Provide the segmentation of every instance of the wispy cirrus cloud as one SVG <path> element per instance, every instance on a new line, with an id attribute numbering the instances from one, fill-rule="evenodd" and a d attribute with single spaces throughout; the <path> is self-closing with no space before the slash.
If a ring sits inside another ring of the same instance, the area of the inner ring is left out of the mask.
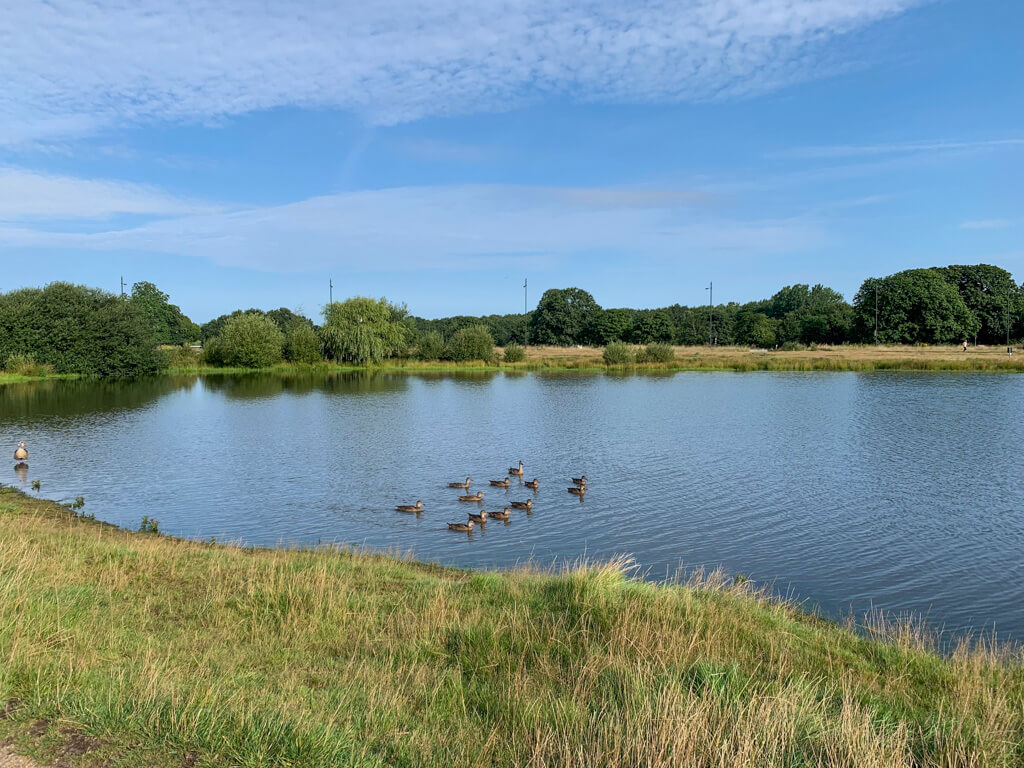
<path id="1" fill-rule="evenodd" d="M 926 153 L 936 153 L 957 152 L 1024 147 L 1024 136 L 1000 139 L 966 141 L 962 140 L 944 140 L 901 142 L 859 145 L 841 145 L 798 147 L 771 153 L 769 157 L 808 159 L 831 159 L 907 155 Z"/>
<path id="2" fill-rule="evenodd" d="M 640 260 L 702 258 L 714 252 L 737 251 L 749 256 L 795 252 L 820 247 L 827 239 L 815 222 L 797 219 L 749 220 L 731 218 L 709 211 L 687 190 L 538 187 L 499 185 L 457 185 L 434 187 L 408 187 L 324 195 L 285 205 L 213 211 L 160 219 L 140 225 L 105 231 L 50 231 L 24 222 L 0 227 L 0 247 L 46 247 L 100 251 L 139 251 L 196 256 L 218 264 L 281 272 L 313 271 L 331 267 L 375 270 L 482 267 L 513 259 L 536 257 L 572 258 L 592 253 L 614 253 Z"/>
<path id="3" fill-rule="evenodd" d="M 1002 229 L 1012 227 L 1024 222 L 1024 219 L 994 218 L 996 219 L 975 220 L 963 221 L 960 226 L 962 229 L 975 230 L 989 230 Z"/>
<path id="4" fill-rule="evenodd" d="M 178 216 L 219 210 L 218 206 L 180 198 L 167 194 L 152 186 L 115 180 L 85 179 L 13 168 L 0 167 L 0 221 L 19 221 L 27 219 L 67 219 L 100 218 L 122 215 Z"/>
<path id="5" fill-rule="evenodd" d="M 645 103 L 700 100 L 756 93 L 820 75 L 829 41 L 932 0 L 643 0 L 627 3 L 609 0 L 383 0 L 371 3 L 298 1 L 278 4 L 201 0 L 120 2 L 116 0 L 28 2 L 0 0 L 0 68 L 5 80 L 0 95 L 0 145 L 51 139 L 125 121 L 208 120 L 281 106 L 340 108 L 360 113 L 373 123 L 390 124 L 427 116 L 506 109 L 555 94 L 582 101 Z"/>

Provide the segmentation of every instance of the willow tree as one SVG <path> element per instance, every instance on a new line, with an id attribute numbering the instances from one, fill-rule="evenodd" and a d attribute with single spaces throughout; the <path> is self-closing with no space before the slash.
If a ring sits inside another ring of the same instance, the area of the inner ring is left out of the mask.
<path id="1" fill-rule="evenodd" d="M 405 306 L 392 304 L 384 298 L 355 297 L 342 302 L 332 302 L 324 308 L 324 322 L 321 333 L 325 355 L 331 360 L 356 364 L 378 363 L 387 358 L 398 355 L 405 350 L 407 329 L 403 321 L 407 313 Z"/>

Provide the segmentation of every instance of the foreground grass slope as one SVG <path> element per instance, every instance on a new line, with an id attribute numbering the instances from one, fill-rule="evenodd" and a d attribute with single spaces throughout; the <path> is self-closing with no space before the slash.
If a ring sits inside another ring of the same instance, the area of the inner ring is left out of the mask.
<path id="1" fill-rule="evenodd" d="M 945 659 L 923 648 L 917 634 L 897 628 L 875 640 L 735 588 L 708 584 L 662 587 L 627 579 L 620 566 L 589 567 L 565 574 L 465 572 L 376 556 L 329 551 L 255 551 L 134 533 L 76 518 L 64 508 L 5 489 L 0 491 L 0 737 L 14 738 L 17 749 L 82 765 L 481 766 L 1014 766 L 1024 764 L 1024 673 L 1017 652 L 965 648 Z"/>

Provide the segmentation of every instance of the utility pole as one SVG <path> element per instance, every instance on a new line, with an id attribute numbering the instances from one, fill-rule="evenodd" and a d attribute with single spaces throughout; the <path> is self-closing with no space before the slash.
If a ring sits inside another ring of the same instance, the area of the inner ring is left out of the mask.
<path id="1" fill-rule="evenodd" d="M 524 277 L 524 347 L 528 346 L 528 279 Z"/>
<path id="2" fill-rule="evenodd" d="M 878 298 L 878 284 L 876 281 L 875 288 L 875 318 L 874 339 L 874 343 L 877 347 L 878 343 L 878 319 L 879 315 Z"/>
<path id="3" fill-rule="evenodd" d="M 1007 351 L 1007 355 L 1012 354 L 1012 350 L 1010 344 L 1010 291 L 1008 287 L 1006 297 L 1006 307 L 1005 311 L 1006 315 L 1006 329 Z"/>
<path id="4" fill-rule="evenodd" d="M 125 296 L 125 282 L 123 278 L 123 276 L 121 276 L 120 281 L 121 293 L 121 297 L 124 298 Z"/>
<path id="5" fill-rule="evenodd" d="M 713 344 L 713 291 L 713 280 L 705 290 L 709 290 L 709 346 Z"/>
<path id="6" fill-rule="evenodd" d="M 332 279 L 329 278 L 329 303 L 333 303 L 333 283 Z"/>

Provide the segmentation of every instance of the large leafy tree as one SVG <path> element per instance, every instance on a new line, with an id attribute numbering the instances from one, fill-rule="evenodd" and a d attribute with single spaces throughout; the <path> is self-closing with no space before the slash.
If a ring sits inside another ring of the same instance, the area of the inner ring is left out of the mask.
<path id="1" fill-rule="evenodd" d="M 157 344 L 179 345 L 198 340 L 201 332 L 199 327 L 183 314 L 178 306 L 169 303 L 169 296 L 151 282 L 141 281 L 133 285 L 129 301 L 138 308 L 149 324 L 154 339 Z"/>
<path id="2" fill-rule="evenodd" d="M 614 341 L 626 341 L 632 337 L 635 310 L 619 308 L 603 309 L 594 313 L 591 322 L 588 335 L 589 342 L 600 346 L 605 346 Z"/>
<path id="3" fill-rule="evenodd" d="M 766 348 L 775 344 L 777 339 L 776 330 L 778 322 L 762 312 L 758 312 L 751 309 L 744 308 L 736 314 L 734 329 L 736 343 L 761 348 Z"/>
<path id="4" fill-rule="evenodd" d="M 671 342 L 674 334 L 671 317 L 666 310 L 641 310 L 636 313 L 635 320 L 631 335 L 632 343 L 647 344 L 654 342 L 665 343 Z"/>
<path id="5" fill-rule="evenodd" d="M 404 321 L 407 314 L 405 306 L 392 304 L 384 298 L 355 297 L 342 302 L 329 303 L 324 310 L 324 322 L 321 333 L 325 354 L 329 359 L 356 364 L 376 363 L 405 351 L 407 342 L 407 326 Z"/>
<path id="6" fill-rule="evenodd" d="M 784 287 L 766 302 L 762 302 L 764 314 L 778 321 L 776 329 L 780 341 L 798 341 L 806 344 L 815 343 L 841 343 L 847 339 L 853 318 L 853 310 L 840 293 L 820 284 L 810 287 L 804 283 Z"/>
<path id="7" fill-rule="evenodd" d="M 950 343 L 973 336 L 980 324 L 976 316 L 967 306 L 954 286 L 947 281 L 939 269 L 915 269 L 901 272 L 882 278 L 870 278 L 864 282 L 854 299 L 855 332 L 861 340 L 870 341 L 874 336 L 876 296 L 878 309 L 878 342 L 891 344 L 938 343 Z"/>
<path id="8" fill-rule="evenodd" d="M 530 319 L 530 339 L 533 344 L 570 345 L 588 342 L 587 335 L 594 320 L 601 308 L 587 291 L 574 287 L 563 289 L 548 289 L 543 295 Z"/>
<path id="9" fill-rule="evenodd" d="M 156 344 L 148 318 L 136 304 L 98 289 L 56 281 L 41 289 L 23 289 L 0 295 L 0 361 L 5 361 L 12 355 L 23 355 L 53 366 L 58 373 L 96 374 L 106 376 L 133 376 L 157 372 L 162 363 L 155 350 Z"/>
<path id="10" fill-rule="evenodd" d="M 952 265 L 935 269 L 957 290 L 966 305 L 978 319 L 977 342 L 985 344 L 998 344 L 1006 340 L 1008 326 L 1012 336 L 1016 337 L 1019 332 L 1015 327 L 1024 319 L 1024 293 L 1007 270 L 990 265 L 979 264 L 975 265 Z"/>

